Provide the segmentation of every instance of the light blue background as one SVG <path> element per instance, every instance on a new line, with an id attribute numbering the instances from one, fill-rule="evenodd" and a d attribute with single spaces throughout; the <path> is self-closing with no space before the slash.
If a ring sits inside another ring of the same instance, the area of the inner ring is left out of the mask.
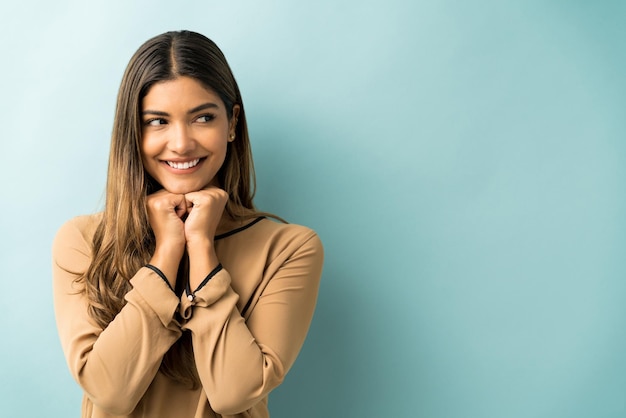
<path id="1" fill-rule="evenodd" d="M 100 210 L 115 98 L 124 67 L 134 50 L 149 37 L 167 30 L 185 28 L 205 33 L 223 48 L 240 83 L 249 118 L 258 175 L 258 206 L 316 229 L 324 240 L 327 256 L 316 317 L 301 356 L 284 383 L 271 397 L 272 417 L 390 417 L 483 418 L 626 417 L 626 3 L 622 1 L 452 1 L 150 1 L 115 1 L 8 2 L 0 10 L 0 116 L 2 202 L 0 258 L 1 278 L 0 415 L 4 417 L 78 417 L 81 392 L 68 373 L 57 338 L 51 300 L 50 245 L 57 228 L 70 217 Z"/>

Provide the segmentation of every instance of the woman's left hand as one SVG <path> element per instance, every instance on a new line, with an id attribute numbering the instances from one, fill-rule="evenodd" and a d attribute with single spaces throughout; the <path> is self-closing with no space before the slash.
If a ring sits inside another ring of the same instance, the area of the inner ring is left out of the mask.
<path id="1" fill-rule="evenodd" d="M 188 211 L 188 215 L 184 223 L 186 246 L 190 262 L 189 283 L 192 290 L 196 289 L 206 275 L 219 264 L 214 245 L 214 238 L 226 204 L 228 200 L 228 193 L 221 189 L 213 186 L 199 191 L 186 194 L 184 199 L 193 205 Z"/>
<path id="2" fill-rule="evenodd" d="M 224 190 L 211 186 L 196 192 L 192 192 L 185 195 L 185 199 L 192 204 L 192 208 L 188 209 L 189 213 L 184 225 L 185 238 L 187 243 L 187 247 L 198 244 L 212 244 L 216 231 L 221 219 L 223 211 L 228 200 L 228 195 Z"/>

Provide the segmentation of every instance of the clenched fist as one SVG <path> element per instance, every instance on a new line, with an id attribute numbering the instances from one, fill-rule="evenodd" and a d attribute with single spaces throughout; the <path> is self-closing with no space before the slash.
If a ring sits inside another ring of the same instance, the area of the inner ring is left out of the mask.
<path id="1" fill-rule="evenodd" d="M 187 193 L 184 197 L 188 205 L 188 216 L 184 224 L 184 230 L 187 247 L 199 244 L 212 243 L 222 216 L 226 204 L 228 200 L 228 194 L 222 189 L 215 187 L 210 187 L 196 192 Z"/>

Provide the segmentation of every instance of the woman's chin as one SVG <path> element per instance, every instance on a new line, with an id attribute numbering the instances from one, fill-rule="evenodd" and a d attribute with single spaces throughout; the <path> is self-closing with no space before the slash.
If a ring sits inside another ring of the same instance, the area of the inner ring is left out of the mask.
<path id="1" fill-rule="evenodd" d="M 173 194 L 186 194 L 199 191 L 206 188 L 215 182 L 211 182 L 207 184 L 197 183 L 178 183 L 166 184 L 168 183 L 162 185 L 163 189 Z"/>
<path id="2" fill-rule="evenodd" d="M 177 184 L 171 185 L 165 184 L 167 185 L 163 185 L 163 189 L 169 192 L 169 193 L 182 195 L 198 191 L 204 188 L 204 186 L 198 185 L 191 185 Z"/>
<path id="3" fill-rule="evenodd" d="M 173 194 L 185 194 L 199 191 L 208 187 L 209 186 L 215 186 L 219 187 L 219 181 L 216 176 L 200 175 L 181 176 L 163 175 L 155 182 L 163 189 Z"/>

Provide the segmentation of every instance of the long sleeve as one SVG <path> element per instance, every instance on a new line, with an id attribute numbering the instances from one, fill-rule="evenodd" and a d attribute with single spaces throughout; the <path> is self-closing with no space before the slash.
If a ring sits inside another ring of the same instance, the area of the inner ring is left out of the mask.
<path id="1" fill-rule="evenodd" d="M 307 334 L 316 303 L 323 260 L 323 247 L 318 237 L 312 230 L 304 229 L 277 248 L 271 248 L 268 252 L 269 258 L 264 260 L 263 275 L 256 289 L 258 297 L 254 306 L 248 306 L 244 317 L 240 314 L 241 303 L 238 295 L 233 288 L 229 271 L 225 268 L 210 280 L 208 284 L 196 293 L 192 306 L 182 306 L 183 314 L 190 317 L 183 328 L 191 330 L 195 360 L 202 385 L 212 409 L 221 414 L 236 414 L 246 410 L 262 400 L 270 391 L 281 383 L 286 373 L 294 362 Z"/>
<path id="2" fill-rule="evenodd" d="M 88 300 L 74 280 L 87 269 L 91 259 L 91 238 L 94 226 L 92 218 L 80 217 L 66 223 L 58 232 L 53 245 L 53 278 L 55 315 L 62 347 L 71 373 L 94 405 L 113 415 L 129 414 L 137 405 L 157 373 L 163 356 L 182 333 L 179 324 L 173 319 L 180 300 L 153 271 L 142 267 L 131 280 L 132 289 L 125 296 L 126 304 L 110 324 L 103 330 L 88 315 Z"/>

